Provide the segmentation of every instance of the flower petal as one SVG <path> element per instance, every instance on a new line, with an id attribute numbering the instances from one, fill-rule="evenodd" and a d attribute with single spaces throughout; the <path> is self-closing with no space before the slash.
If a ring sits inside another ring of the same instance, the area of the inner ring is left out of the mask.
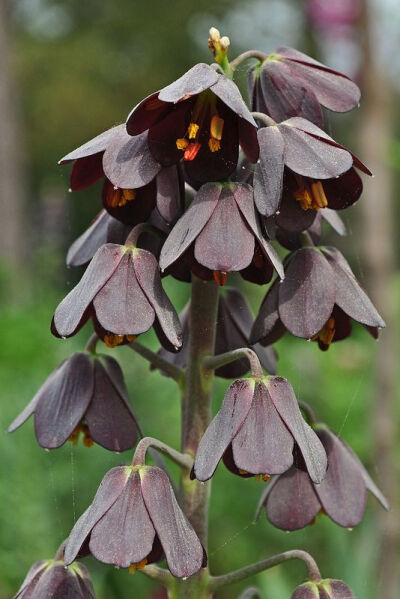
<path id="1" fill-rule="evenodd" d="M 158 96 L 160 101 L 176 103 L 198 94 L 214 85 L 220 77 L 214 69 L 205 63 L 199 63 L 194 66 L 175 81 L 161 90 Z"/>
<path id="2" fill-rule="evenodd" d="M 71 161 L 76 160 L 104 152 L 115 135 L 125 128 L 124 124 L 116 126 L 104 132 L 82 145 L 65 156 L 59 161 L 59 164 L 63 164 Z"/>
<path id="3" fill-rule="evenodd" d="M 277 340 L 283 335 L 286 330 L 280 321 L 278 309 L 279 305 L 278 301 L 280 284 L 279 279 L 276 279 L 269 289 L 264 299 L 253 325 L 250 336 L 250 343 L 255 343 L 259 341 L 266 345 L 269 345 Z"/>
<path id="4" fill-rule="evenodd" d="M 104 176 L 102 161 L 102 153 L 99 153 L 76 160 L 71 171 L 70 178 L 70 191 L 81 191 L 91 186 Z"/>
<path id="5" fill-rule="evenodd" d="M 260 160 L 255 169 L 253 185 L 254 187 L 254 198 L 258 211 L 265 216 L 270 216 L 274 214 L 279 207 L 282 192 L 282 188 L 284 167 L 284 140 L 278 127 L 273 126 L 260 128 L 257 133 L 260 147 Z"/>
<path id="6" fill-rule="evenodd" d="M 201 481 L 205 481 L 211 478 L 217 466 L 225 451 L 235 436 L 240 427 L 244 421 L 250 409 L 253 398 L 254 388 L 254 383 L 248 379 L 238 380 L 231 384 L 226 393 L 221 408 L 208 427 L 201 440 L 196 455 L 194 465 L 194 473 L 197 479 Z"/>
<path id="7" fill-rule="evenodd" d="M 237 115 L 248 122 L 257 129 L 257 125 L 241 95 L 239 89 L 234 82 L 223 75 L 217 75 L 217 82 L 211 87 L 211 91 L 227 106 Z"/>
<path id="8" fill-rule="evenodd" d="M 185 197 L 182 171 L 179 165 L 172 165 L 174 166 L 164 168 L 157 174 L 157 198 L 156 203 L 158 211 L 163 219 L 171 226 L 175 223 L 184 211 L 184 201 Z"/>
<path id="9" fill-rule="evenodd" d="M 54 564 L 46 570 L 40 578 L 30 599 L 55 598 L 59 599 L 70 598 L 74 598 L 81 599 L 82 596 L 78 578 L 75 574 L 61 564 Z"/>

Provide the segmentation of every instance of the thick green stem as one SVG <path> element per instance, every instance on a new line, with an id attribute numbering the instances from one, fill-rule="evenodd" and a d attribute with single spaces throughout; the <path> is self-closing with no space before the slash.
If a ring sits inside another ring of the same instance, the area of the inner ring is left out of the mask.
<path id="1" fill-rule="evenodd" d="M 199 443 L 211 419 L 211 393 L 214 374 L 212 370 L 203 370 L 203 361 L 206 356 L 213 354 L 214 349 L 218 299 L 218 287 L 214 281 L 203 281 L 193 276 L 190 310 L 188 362 L 186 374 L 186 383 L 182 401 L 182 440 L 181 451 L 194 457 Z M 210 490 L 210 483 L 201 483 L 196 480 L 190 480 L 190 469 L 182 471 L 181 484 L 181 496 L 182 506 L 205 548 L 207 548 L 208 516 L 208 505 Z M 208 578 L 208 570 L 203 571 L 186 581 L 180 582 L 173 597 L 202 599 L 209 596 L 206 590 L 206 582 Z"/>

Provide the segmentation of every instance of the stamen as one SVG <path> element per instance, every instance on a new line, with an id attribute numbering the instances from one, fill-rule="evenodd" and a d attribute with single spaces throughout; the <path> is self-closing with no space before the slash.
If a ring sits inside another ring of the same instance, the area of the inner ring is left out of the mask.
<path id="1" fill-rule="evenodd" d="M 119 335 L 111 333 L 107 333 L 104 337 L 104 342 L 107 347 L 112 348 L 113 348 L 119 345 L 123 342 L 123 335 Z"/>
<path id="2" fill-rule="evenodd" d="M 210 138 L 208 142 L 208 145 L 211 152 L 213 153 L 220 150 L 220 142 L 218 139 Z"/>
<path id="3" fill-rule="evenodd" d="M 315 209 L 322 208 L 328 206 L 328 201 L 326 197 L 322 183 L 319 181 L 311 183 L 311 189 L 313 200 L 313 206 Z"/>
<path id="4" fill-rule="evenodd" d="M 242 475 L 247 475 L 249 474 L 246 470 L 240 469 L 238 469 L 239 474 Z"/>
<path id="5" fill-rule="evenodd" d="M 87 447 L 91 447 L 94 443 L 94 442 L 90 435 L 89 429 L 87 425 L 81 422 L 74 430 L 72 434 L 67 439 L 72 442 L 73 445 L 76 445 L 78 442 L 80 433 L 84 434 L 83 435 L 83 444 Z"/>
<path id="6" fill-rule="evenodd" d="M 309 191 L 305 188 L 301 189 L 297 189 L 294 193 L 295 200 L 299 202 L 301 207 L 303 210 L 307 210 L 312 209 L 312 197 Z"/>
<path id="7" fill-rule="evenodd" d="M 108 203 L 111 207 L 115 208 L 116 207 L 120 207 L 124 206 L 128 202 L 134 200 L 136 197 L 136 190 L 132 189 L 120 189 L 118 188 L 114 190 Z"/>
<path id="8" fill-rule="evenodd" d="M 128 342 L 131 343 L 135 341 L 137 337 L 136 335 L 126 335 L 125 337 Z"/>
<path id="9" fill-rule="evenodd" d="M 142 570 L 147 564 L 147 558 L 145 558 L 140 561 L 141 562 L 133 563 L 129 566 L 129 574 L 133 575 L 137 570 Z"/>
<path id="10" fill-rule="evenodd" d="M 214 270 L 213 273 L 213 277 L 218 286 L 222 287 L 226 284 L 228 275 L 226 271 L 220 271 Z"/>
<path id="11" fill-rule="evenodd" d="M 257 474 L 255 477 L 256 481 L 258 482 L 262 481 L 266 483 L 268 483 L 271 477 L 267 474 Z"/>
<path id="12" fill-rule="evenodd" d="M 224 123 L 224 119 L 220 118 L 218 115 L 214 115 L 211 119 L 210 126 L 210 136 L 216 140 L 221 140 L 222 138 Z"/>
<path id="13" fill-rule="evenodd" d="M 333 340 L 335 335 L 335 319 L 331 316 L 326 323 L 319 333 L 313 337 L 313 340 L 317 341 L 320 349 L 323 351 L 329 350 L 329 347 Z"/>
<path id="14" fill-rule="evenodd" d="M 303 180 L 299 176 L 298 178 L 299 188 L 294 193 L 295 200 L 299 202 L 302 209 L 305 210 L 318 210 L 327 206 L 328 206 L 328 201 L 326 197 L 322 183 L 319 181 L 313 181 L 310 185 L 304 184 Z"/>
<path id="15" fill-rule="evenodd" d="M 178 138 L 176 141 L 176 146 L 178 150 L 185 150 L 189 144 L 189 142 L 184 138 Z"/>
<path id="16" fill-rule="evenodd" d="M 201 147 L 201 143 L 189 143 L 187 147 L 184 154 L 184 160 L 189 161 L 191 161 L 195 159 Z"/>
<path id="17" fill-rule="evenodd" d="M 188 129 L 188 135 L 189 139 L 195 139 L 199 130 L 200 126 L 198 124 L 194 123 L 190 123 Z"/>

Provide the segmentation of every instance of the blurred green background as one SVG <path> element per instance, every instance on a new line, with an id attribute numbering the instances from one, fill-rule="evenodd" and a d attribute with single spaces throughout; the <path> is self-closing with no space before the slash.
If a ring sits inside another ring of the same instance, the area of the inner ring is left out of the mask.
<path id="1" fill-rule="evenodd" d="M 220 574 L 288 548 L 302 548 L 314 554 L 326 576 L 346 579 L 358 599 L 396 599 L 400 593 L 396 571 L 399 560 L 398 481 L 398 321 L 399 293 L 397 228 L 398 210 L 396 203 L 400 164 L 399 113 L 400 47 L 400 5 L 393 0 L 365 4 L 361 0 L 301 1 L 279 0 L 149 1 L 116 0 L 107 3 L 96 0 L 0 0 L 0 327 L 1 333 L 0 408 L 0 599 L 12 597 L 32 562 L 51 556 L 91 500 L 105 471 L 131 458 L 131 452 L 118 456 L 100 448 L 66 445 L 57 451 L 45 452 L 36 444 L 31 420 L 11 437 L 4 431 L 50 373 L 68 355 L 82 348 L 90 332 L 84 329 L 75 339 L 60 341 L 50 336 L 49 323 L 55 306 L 82 274 L 64 267 L 65 249 L 99 211 L 99 188 L 68 195 L 68 167 L 58 168 L 56 160 L 88 139 L 124 119 L 140 98 L 172 81 L 197 61 L 209 61 L 206 36 L 211 25 L 232 39 L 231 57 L 252 47 L 268 52 L 283 43 L 307 52 L 356 79 L 364 91 L 364 106 L 349 115 L 328 116 L 328 130 L 359 153 L 375 173 L 361 202 L 344 215 L 351 236 L 339 240 L 328 234 L 325 241 L 337 243 L 350 259 L 355 270 L 390 325 L 377 344 L 360 328 L 351 339 L 335 345 L 324 355 L 314 344 L 286 338 L 277 344 L 280 374 L 290 379 L 298 396 L 313 405 L 319 417 L 351 443 L 394 506 L 390 514 L 381 514 L 377 503 L 370 497 L 364 521 L 353 531 L 340 529 L 324 516 L 306 530 L 288 534 L 272 528 L 263 514 L 256 525 L 251 521 L 263 485 L 253 479 L 241 480 L 220 467 L 213 480 L 209 558 L 213 574 Z M 120 360 L 131 392 L 132 403 L 145 432 L 177 447 L 179 436 L 179 398 L 174 383 L 149 370 L 148 365 L 126 347 L 111 352 Z M 98 599 L 124 599 L 152 597 L 158 587 L 139 573 L 133 576 L 87 559 Z M 251 579 L 266 599 L 286 599 L 306 575 L 301 564 L 289 563 Z M 177 309 L 184 307 L 189 287 L 167 279 L 164 284 Z M 243 287 L 255 312 L 266 290 L 232 280 Z M 228 381 L 216 380 L 214 410 L 219 408 Z M 246 583 L 219 593 L 220 598 L 237 597 Z M 155 350 L 158 344 L 151 332 L 140 339 Z M 238 82 L 243 87 L 245 67 L 239 69 Z"/>

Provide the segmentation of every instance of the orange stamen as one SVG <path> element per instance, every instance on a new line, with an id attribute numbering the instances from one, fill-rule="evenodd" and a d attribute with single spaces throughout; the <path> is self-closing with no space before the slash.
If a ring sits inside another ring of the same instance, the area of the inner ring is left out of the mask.
<path id="1" fill-rule="evenodd" d="M 222 271 L 214 270 L 213 273 L 213 277 L 218 286 L 222 287 L 226 284 L 228 275 L 226 271 Z"/>
<path id="2" fill-rule="evenodd" d="M 184 160 L 189 161 L 191 161 L 195 159 L 201 147 L 201 143 L 189 143 L 184 153 Z"/>

